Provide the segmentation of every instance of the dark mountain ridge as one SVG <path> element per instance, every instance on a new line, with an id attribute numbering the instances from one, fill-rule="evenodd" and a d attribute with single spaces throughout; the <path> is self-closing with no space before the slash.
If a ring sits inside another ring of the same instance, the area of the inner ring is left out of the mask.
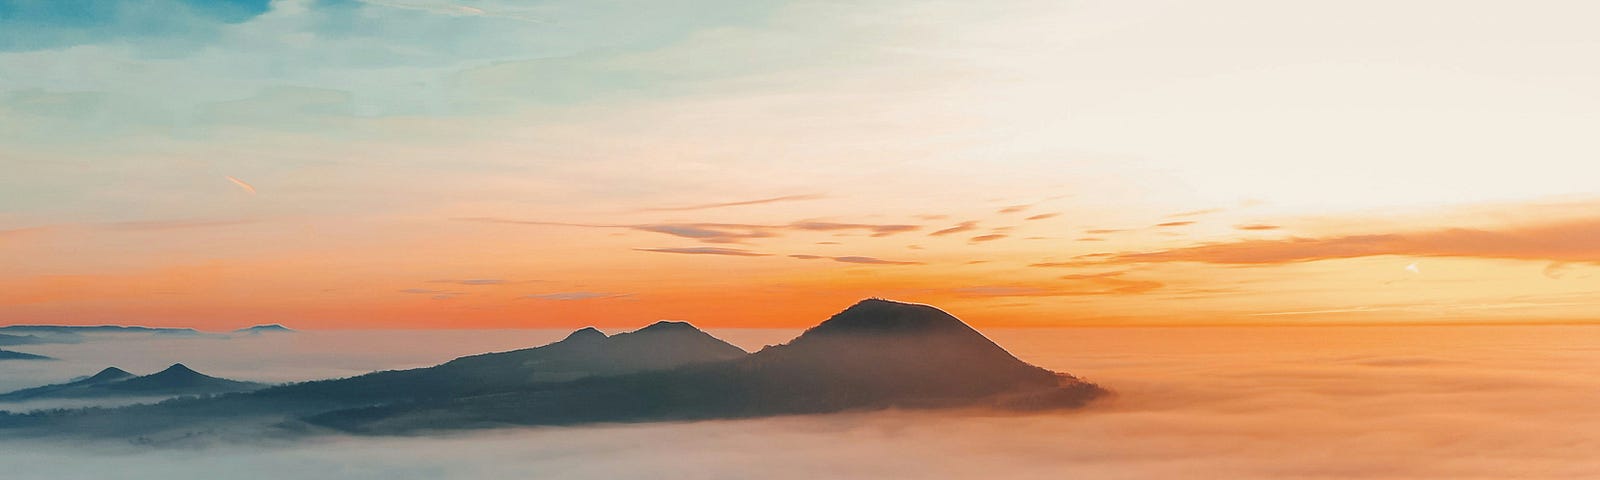
<path id="1" fill-rule="evenodd" d="M 0 332 L 21 333 L 158 333 L 181 334 L 199 334 L 198 330 L 191 328 L 176 328 L 154 327 L 109 325 L 85 326 L 50 325 L 11 325 L 0 327 Z"/>
<path id="2" fill-rule="evenodd" d="M 590 377 L 566 383 L 532 385 L 516 391 L 329 412 L 312 417 L 309 422 L 348 431 L 368 433 L 401 433 L 419 430 L 469 428 L 514 424 L 527 425 L 727 418 L 891 408 L 926 408 L 976 406 L 1015 409 L 1075 408 L 1106 393 L 1098 386 L 1022 362 L 955 317 L 933 307 L 874 299 L 856 304 L 785 345 L 774 346 L 738 359 L 622 375 Z"/>
<path id="3" fill-rule="evenodd" d="M 14 351 L 0 349 L 0 360 L 55 360 L 53 358 L 46 356 Z"/>
<path id="4" fill-rule="evenodd" d="M 499 392 L 539 383 L 564 382 L 591 376 L 613 375 L 699 363 L 720 361 L 747 356 L 747 352 L 707 334 L 684 322 L 661 321 L 636 331 L 609 336 L 591 327 L 577 330 L 560 341 L 539 347 L 462 357 L 437 366 L 408 370 L 378 372 L 344 379 L 309 382 L 273 388 L 257 393 L 263 397 L 295 398 L 336 403 L 369 403 L 452 397 Z"/>
<path id="5" fill-rule="evenodd" d="M 51 343 L 58 343 L 47 339 L 32 335 L 18 335 L 0 334 L 0 346 L 6 346 L 29 345 Z"/>
<path id="6" fill-rule="evenodd" d="M 47 385 L 0 394 L 0 401 L 75 398 L 99 398 L 125 396 L 162 396 L 203 395 L 251 391 L 266 388 L 265 384 L 224 379 L 201 374 L 181 364 L 176 364 L 160 372 L 144 376 L 137 376 L 115 367 L 109 367 L 87 378 L 60 384 Z"/>
<path id="7" fill-rule="evenodd" d="M 241 334 L 253 334 L 276 333 L 294 333 L 296 331 L 280 324 L 266 324 L 253 326 L 236 330 L 232 333 Z"/>
<path id="8" fill-rule="evenodd" d="M 143 436 L 162 431 L 180 439 L 198 431 L 220 431 L 247 424 L 252 436 L 267 424 L 288 435 L 331 430 L 365 434 L 393 434 L 517 425 L 559 425 L 598 422 L 634 422 L 734 418 L 898 408 L 992 408 L 1020 410 L 1075 408 L 1106 394 L 1106 390 L 1067 374 L 1052 372 L 1021 361 L 960 320 L 932 306 L 869 299 L 840 312 L 787 343 L 749 354 L 683 322 L 659 322 L 636 331 L 609 336 L 592 328 L 581 329 L 556 342 L 539 347 L 462 357 L 433 367 L 374 373 L 342 379 L 308 382 L 210 398 L 113 409 L 0 416 L 0 433 L 25 431 L 43 435 L 71 432 Z"/>

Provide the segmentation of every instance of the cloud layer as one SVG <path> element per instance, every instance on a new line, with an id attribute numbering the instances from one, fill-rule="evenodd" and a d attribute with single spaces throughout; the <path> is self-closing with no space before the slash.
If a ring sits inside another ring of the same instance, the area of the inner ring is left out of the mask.
<path id="1" fill-rule="evenodd" d="M 1592 327 L 1456 327 L 1314 328 L 1200 328 L 993 330 L 984 333 L 1028 361 L 1074 373 L 1116 388 L 1117 398 L 1070 414 L 1009 416 L 983 412 L 889 412 L 734 421 L 509 430 L 422 438 L 325 438 L 307 443 L 192 444 L 193 448 L 151 449 L 121 444 L 74 445 L 0 440 L 0 463 L 8 464 L 7 479 L 104 478 L 182 480 L 214 477 L 221 470 L 232 478 L 449 479 L 494 478 L 624 478 L 917 479 L 970 478 L 1057 479 L 1063 476 L 1108 479 L 1227 478 L 1233 479 L 1332 478 L 1346 479 L 1591 478 L 1600 468 L 1593 439 L 1600 417 L 1591 407 L 1600 383 L 1587 369 L 1599 359 L 1600 330 Z M 253 359 L 268 372 L 282 370 L 284 358 Z M 793 331 L 745 339 L 754 345 L 775 341 Z M 314 341 L 316 355 L 332 354 L 336 344 Z M 264 354 L 263 348 L 233 348 L 245 356 Z M 392 343 L 382 331 L 367 340 Z M 481 336 L 505 336 L 506 332 L 476 332 Z"/>

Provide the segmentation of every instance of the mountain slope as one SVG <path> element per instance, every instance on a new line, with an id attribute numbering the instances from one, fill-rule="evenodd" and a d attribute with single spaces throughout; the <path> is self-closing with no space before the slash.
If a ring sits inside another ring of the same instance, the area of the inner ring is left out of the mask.
<path id="1" fill-rule="evenodd" d="M 258 325 L 236 330 L 232 333 L 239 334 L 248 334 L 253 335 L 269 333 L 294 333 L 296 331 L 280 324 L 269 324 L 267 325 Z"/>
<path id="2" fill-rule="evenodd" d="M 614 375 L 745 357 L 747 352 L 711 336 L 686 323 L 662 321 L 639 330 L 609 337 L 592 327 L 575 331 L 563 340 L 540 347 L 462 357 L 437 366 L 411 370 L 378 372 L 345 379 L 311 382 L 274 388 L 256 393 L 259 397 L 292 398 L 343 403 L 366 403 L 454 397 L 504 391 L 539 383 L 564 382 L 592 376 Z"/>
<path id="3" fill-rule="evenodd" d="M 258 390 L 268 385 L 258 383 L 230 380 L 204 375 L 181 364 L 176 364 L 160 372 L 144 376 L 136 376 L 115 367 L 110 367 L 90 377 L 75 381 L 20 390 L 0 395 L 0 401 L 12 401 L 41 399 L 127 397 L 137 396 L 144 397 L 217 394 Z"/>
<path id="4" fill-rule="evenodd" d="M 45 356 L 6 350 L 0 350 L 0 360 L 54 360 L 53 358 Z"/>
<path id="5" fill-rule="evenodd" d="M 53 343 L 46 339 L 31 335 L 18 335 L 0 334 L 0 346 L 8 346 L 27 345 L 47 343 Z"/>
<path id="6" fill-rule="evenodd" d="M 822 413 L 861 409 L 981 406 L 1020 409 L 1066 408 L 1079 406 L 1106 393 L 1099 386 L 1023 363 L 955 317 L 933 307 L 873 299 L 863 301 L 809 330 L 786 345 L 771 347 L 743 358 L 666 370 L 605 377 L 590 377 L 567 383 L 535 385 L 513 392 L 330 412 L 308 419 L 313 423 L 354 432 L 397 433 L 424 429 L 473 428 L 507 424 L 565 424 L 604 421 L 641 421 L 743 417 L 784 414 Z"/>
<path id="7" fill-rule="evenodd" d="M 104 384 L 105 390 L 137 394 L 185 395 L 226 393 L 256 390 L 268 386 L 261 383 L 238 381 L 209 376 L 195 371 L 180 363 L 173 365 L 162 371 L 157 373 Z"/>
<path id="8" fill-rule="evenodd" d="M 93 386 L 108 383 L 126 380 L 136 376 L 116 367 L 109 367 L 91 376 L 78 380 L 60 384 L 48 385 L 9 392 L 4 394 L 0 394 L 0 401 L 15 401 L 42 398 L 55 398 L 74 397 L 74 392 L 87 390 Z"/>

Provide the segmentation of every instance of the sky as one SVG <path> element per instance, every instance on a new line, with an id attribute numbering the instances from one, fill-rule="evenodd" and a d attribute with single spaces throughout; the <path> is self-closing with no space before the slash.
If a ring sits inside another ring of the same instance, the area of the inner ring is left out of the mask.
<path id="1" fill-rule="evenodd" d="M 271 322 L 304 329 L 395 328 L 637 327 L 664 318 L 710 327 L 802 327 L 870 295 L 937 305 L 978 326 L 1589 322 L 1600 297 L 1600 190 L 1600 113 L 1597 6 L 1589 1 L 1300 1 L 714 1 L 148 0 L 0 1 L 0 323 L 135 324 L 226 329 Z"/>

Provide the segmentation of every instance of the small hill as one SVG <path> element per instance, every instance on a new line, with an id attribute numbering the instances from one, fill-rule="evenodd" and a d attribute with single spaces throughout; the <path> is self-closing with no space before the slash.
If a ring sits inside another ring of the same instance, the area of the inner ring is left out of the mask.
<path id="1" fill-rule="evenodd" d="M 45 356 L 6 350 L 0 350 L 0 360 L 54 360 L 53 358 Z"/>
<path id="2" fill-rule="evenodd" d="M 160 372 L 154 374 L 132 378 L 117 382 L 105 384 L 107 390 L 137 394 L 145 393 L 181 395 L 226 393 L 256 390 L 266 387 L 264 384 L 231 380 L 208 376 L 195 371 L 180 363 L 175 364 Z"/>
<path id="3" fill-rule="evenodd" d="M 20 335 L 0 334 L 0 346 L 6 346 L 29 345 L 47 343 L 55 343 L 46 339 L 32 335 Z"/>
<path id="4" fill-rule="evenodd" d="M 75 381 L 20 390 L 0 395 L 0 401 L 12 401 L 42 399 L 81 398 L 180 396 L 244 392 L 266 388 L 265 384 L 224 379 L 201 374 L 181 364 L 176 364 L 160 372 L 144 376 L 137 376 L 115 367 L 109 367 L 92 376 Z"/>
<path id="5" fill-rule="evenodd" d="M 192 328 L 169 328 L 134 326 L 103 325 L 93 326 L 34 325 L 13 325 L 0 327 L 0 332 L 11 333 L 53 333 L 62 334 L 85 333 L 120 333 L 183 334 L 198 334 L 199 332 Z"/>
<path id="6" fill-rule="evenodd" d="M 269 324 L 267 325 L 259 325 L 236 330 L 232 333 L 239 334 L 248 334 L 252 335 L 272 333 L 295 333 L 296 331 L 279 324 Z"/>
<path id="7" fill-rule="evenodd" d="M 49 385 L 20 390 L 0 395 L 0 401 L 15 401 L 45 398 L 61 398 L 80 397 L 85 395 L 74 395 L 74 393 L 84 392 L 96 385 L 121 381 L 135 377 L 136 376 L 116 367 L 109 367 L 91 376 L 78 380 L 61 384 Z"/>
<path id="8" fill-rule="evenodd" d="M 379 372 L 345 379 L 311 382 L 274 388 L 258 392 L 257 396 L 360 403 L 454 397 L 506 391 L 541 383 L 564 382 L 595 376 L 614 375 L 740 358 L 749 354 L 743 350 L 715 338 L 687 323 L 662 321 L 636 331 L 609 336 L 591 327 L 575 331 L 562 340 L 540 347 L 462 357 L 437 366 L 410 370 Z"/>

